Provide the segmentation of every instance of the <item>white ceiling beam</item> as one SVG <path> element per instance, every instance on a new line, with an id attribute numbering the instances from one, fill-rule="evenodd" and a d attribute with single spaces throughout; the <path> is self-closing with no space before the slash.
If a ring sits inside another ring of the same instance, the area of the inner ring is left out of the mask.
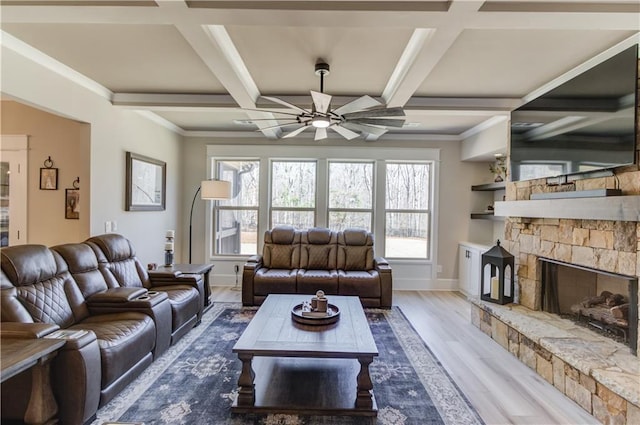
<path id="1" fill-rule="evenodd" d="M 192 25 L 182 22 L 178 22 L 174 25 L 199 56 L 212 73 L 216 77 L 239 106 L 243 108 L 255 108 L 255 101 L 260 95 L 257 87 L 238 52 L 223 26 L 208 26 Z M 278 124 L 272 114 L 252 112 L 247 112 L 248 116 L 253 119 L 261 118 L 265 121 L 257 121 L 258 126 L 267 138 L 276 139 L 282 134 L 280 128 L 267 128 Z M 185 10 L 189 7 L 183 1 L 158 1 L 158 7 L 173 11 Z"/>
<path id="2" fill-rule="evenodd" d="M 474 0 L 453 0 L 447 14 L 448 24 L 442 28 L 437 29 L 428 33 L 419 33 L 415 42 L 413 35 L 405 51 L 410 50 L 411 62 L 406 64 L 399 63 L 396 67 L 402 69 L 402 79 L 398 81 L 390 80 L 385 91 L 390 90 L 385 99 L 389 106 L 403 106 L 410 99 L 453 44 L 465 28 L 464 24 L 472 15 L 477 13 L 484 1 Z M 406 56 L 403 54 L 401 60 Z"/>
<path id="3" fill-rule="evenodd" d="M 209 110 L 213 108 L 224 110 L 237 110 L 238 106 L 234 99 L 228 95 L 188 94 L 142 93 L 114 93 L 112 103 L 116 106 L 132 109 L 165 110 Z M 414 97 L 405 105 L 404 109 L 424 113 L 445 114 L 443 113 L 463 112 L 467 114 L 475 112 L 482 115 L 512 110 L 521 104 L 521 99 L 503 98 L 493 98 L 487 99 L 475 98 Z M 274 95 L 293 104 L 301 104 L 309 100 L 307 95 L 292 96 Z M 340 96 L 334 96 L 331 103 L 335 108 L 351 101 L 354 97 Z M 274 111 L 291 111 L 280 106 L 269 103 L 267 108 Z M 258 107 L 264 107 L 260 103 Z"/>
<path id="4" fill-rule="evenodd" d="M 255 3 L 254 8 L 238 10 L 228 2 L 228 8 L 182 8 L 166 7 L 165 4 L 182 2 L 172 0 L 156 2 L 164 7 L 122 6 L 78 6 L 12 5 L 2 5 L 2 23 L 48 23 L 170 25 L 181 23 L 193 25 L 236 25 L 289 26 L 317 26 L 320 21 L 324 27 L 346 27 L 377 28 L 381 27 L 416 28 L 438 28 L 450 23 L 451 15 L 455 14 L 460 0 L 454 0 L 448 11 L 421 11 L 418 1 L 414 10 L 375 10 L 375 4 L 369 6 L 369 10 L 342 10 L 339 5 L 332 10 L 283 10 L 266 2 Z M 479 11 L 467 17 L 461 25 L 468 28 L 543 29 L 573 30 L 578 29 L 623 30 L 638 31 L 638 12 L 625 12 L 598 13 L 575 11 L 558 12 L 548 11 Z M 617 2 L 597 1 L 605 9 Z M 462 0 L 462 3 L 478 4 L 478 0 Z M 359 2 L 364 5 L 375 2 Z"/>

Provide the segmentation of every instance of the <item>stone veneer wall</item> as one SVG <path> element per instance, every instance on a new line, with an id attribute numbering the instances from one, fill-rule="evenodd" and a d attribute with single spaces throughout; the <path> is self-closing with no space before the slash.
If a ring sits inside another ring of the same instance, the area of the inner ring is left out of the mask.
<path id="1" fill-rule="evenodd" d="M 518 330 L 496 317 L 492 307 L 476 302 L 471 305 L 471 322 L 543 378 L 601 422 L 608 425 L 640 425 L 640 406 L 636 397 L 628 397 L 635 401 L 627 400 L 611 388 L 599 381 L 590 372 L 590 363 L 598 364 L 600 360 L 588 356 L 579 366 L 582 370 L 567 362 Z M 628 386 L 637 384 L 637 373 L 626 380 Z M 638 391 L 637 388 L 630 388 L 631 392 Z"/>
<path id="2" fill-rule="evenodd" d="M 544 218 L 508 217 L 505 222 L 505 239 L 503 246 L 514 255 L 517 280 L 516 297 L 520 304 L 533 310 L 541 309 L 541 269 L 538 257 L 544 257 L 615 273 L 640 277 L 640 222 Z M 472 309 L 472 322 L 548 381 L 602 422 L 608 424 L 640 424 L 640 407 L 624 399 L 600 383 L 554 355 L 526 336 L 501 321 L 486 310 L 474 305 Z M 529 200 L 532 193 L 614 188 L 620 188 L 624 195 L 640 195 L 640 119 L 637 119 L 636 142 L 636 165 L 614 169 L 614 176 L 580 180 L 568 185 L 546 185 L 546 179 L 507 183 L 506 201 Z M 637 93 L 640 99 L 640 80 Z M 640 338 L 637 349 L 640 354 Z M 637 115 L 640 116 L 640 104 L 638 108 Z M 640 79 L 640 59 L 638 65 Z"/>

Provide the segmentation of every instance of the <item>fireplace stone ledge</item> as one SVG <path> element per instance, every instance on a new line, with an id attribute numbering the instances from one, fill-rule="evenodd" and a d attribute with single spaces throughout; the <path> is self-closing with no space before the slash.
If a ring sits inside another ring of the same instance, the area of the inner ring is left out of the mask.
<path id="1" fill-rule="evenodd" d="M 534 311 L 517 304 L 501 305 L 485 302 L 473 296 L 468 299 L 472 304 L 472 322 L 553 385 L 599 419 L 595 406 L 602 402 L 600 395 L 595 388 L 604 387 L 630 404 L 629 410 L 637 413 L 640 408 L 640 359 L 631 353 L 628 346 L 614 341 L 564 319 L 542 311 Z M 593 401 L 584 401 L 584 390 L 579 398 L 571 388 L 581 384 L 592 396 Z M 594 379 L 596 386 L 583 384 L 590 379 Z"/>

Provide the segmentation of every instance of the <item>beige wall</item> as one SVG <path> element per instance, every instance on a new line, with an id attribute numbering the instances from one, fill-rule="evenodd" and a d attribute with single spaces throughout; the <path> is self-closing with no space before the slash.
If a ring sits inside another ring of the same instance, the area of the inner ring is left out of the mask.
<path id="1" fill-rule="evenodd" d="M 2 135 L 29 135 L 28 165 L 28 215 L 27 219 L 28 243 L 51 245 L 87 239 L 90 233 L 89 171 L 90 155 L 90 128 L 88 124 L 67 119 L 12 101 L 2 101 L 0 107 L 1 131 Z M 65 188 L 71 188 L 76 177 L 80 177 L 80 216 L 79 220 L 65 219 Z M 50 156 L 58 172 L 58 190 L 39 190 L 39 174 L 44 161 Z"/>
<path id="2" fill-rule="evenodd" d="M 181 228 L 181 208 L 185 201 L 181 192 L 182 159 L 181 152 L 182 136 L 177 133 L 154 122 L 134 111 L 115 107 L 111 104 L 109 93 L 73 76 L 67 77 L 51 70 L 48 65 L 3 45 L 1 51 L 2 59 L 0 76 L 3 99 L 11 99 L 57 115 L 88 124 L 90 145 L 84 153 L 84 163 L 89 177 L 81 180 L 82 211 L 89 211 L 89 226 L 81 232 L 61 230 L 56 236 L 56 241 L 76 241 L 86 234 L 93 235 L 104 233 L 106 221 L 116 221 L 118 233 L 122 234 L 133 242 L 139 257 L 143 263 L 162 262 L 165 230 Z M 125 154 L 127 150 L 167 162 L 167 206 L 165 211 L 141 212 L 128 212 L 124 210 L 125 170 Z M 71 184 L 68 173 L 74 165 L 63 165 L 63 156 L 57 157 L 52 153 L 52 157 L 64 172 L 60 177 L 61 189 Z M 38 168 L 43 159 L 44 153 L 39 151 L 30 166 Z M 44 240 L 39 232 L 29 231 L 30 240 Z M 178 235 L 178 247 L 181 241 L 182 235 Z M 50 212 L 56 214 L 60 206 Z M 3 127 L 11 124 L 2 122 Z M 51 200 L 57 205 L 58 200 Z"/>

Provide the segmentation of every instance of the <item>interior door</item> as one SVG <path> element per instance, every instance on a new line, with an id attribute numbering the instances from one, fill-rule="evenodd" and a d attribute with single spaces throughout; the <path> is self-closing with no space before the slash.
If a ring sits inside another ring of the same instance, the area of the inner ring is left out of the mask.
<path id="1" fill-rule="evenodd" d="M 27 226 L 27 158 L 28 136 L 24 135 L 14 136 L 2 135 L 0 141 L 0 247 L 26 244 L 28 239 Z"/>

